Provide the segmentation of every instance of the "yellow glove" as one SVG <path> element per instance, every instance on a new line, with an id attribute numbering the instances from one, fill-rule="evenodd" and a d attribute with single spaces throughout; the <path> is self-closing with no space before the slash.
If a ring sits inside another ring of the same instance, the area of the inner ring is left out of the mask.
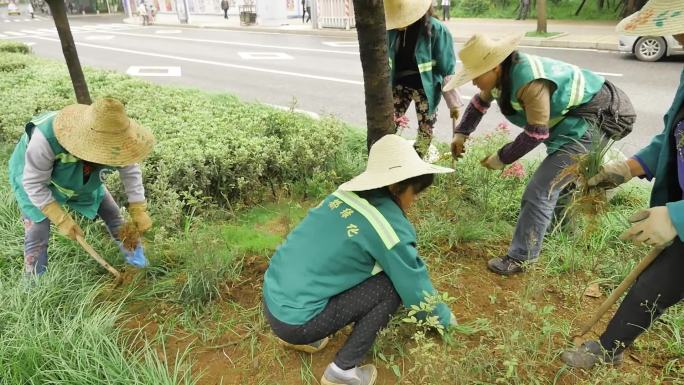
<path id="1" fill-rule="evenodd" d="M 140 202 L 135 202 L 129 203 L 128 208 L 132 220 L 135 225 L 140 233 L 143 233 L 150 229 L 152 225 L 152 221 L 147 211 L 147 205 L 145 201 Z"/>
<path id="2" fill-rule="evenodd" d="M 455 133 L 451 145 L 451 152 L 454 159 L 457 159 L 463 156 L 465 143 L 469 136 L 459 133 Z"/>
<path id="3" fill-rule="evenodd" d="M 500 159 L 497 153 L 495 153 L 481 160 L 481 165 L 491 170 L 500 170 L 504 169 L 505 165 Z"/>
<path id="4" fill-rule="evenodd" d="M 459 107 L 455 107 L 450 109 L 450 115 L 451 119 L 456 120 L 459 118 L 460 114 L 460 109 Z"/>
<path id="5" fill-rule="evenodd" d="M 63 235 L 73 240 L 76 240 L 77 235 L 83 236 L 83 231 L 69 214 L 61 208 L 61 206 L 55 201 L 54 201 L 45 206 L 41 210 L 51 222 L 57 226 L 59 232 Z"/>

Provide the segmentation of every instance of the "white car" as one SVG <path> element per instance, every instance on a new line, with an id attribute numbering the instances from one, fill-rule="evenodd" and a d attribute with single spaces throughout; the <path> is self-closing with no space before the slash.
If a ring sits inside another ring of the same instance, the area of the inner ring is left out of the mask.
<path id="1" fill-rule="evenodd" d="M 660 60 L 661 58 L 677 54 L 684 54 L 684 47 L 680 44 L 671 36 L 666 36 L 662 37 L 656 36 L 628 36 L 624 35 L 619 37 L 618 49 L 622 52 L 633 53 L 638 60 L 653 62 Z"/>

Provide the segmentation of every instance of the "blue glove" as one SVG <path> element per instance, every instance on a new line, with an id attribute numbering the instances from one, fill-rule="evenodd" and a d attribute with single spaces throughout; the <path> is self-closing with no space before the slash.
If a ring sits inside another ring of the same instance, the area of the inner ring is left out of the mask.
<path id="1" fill-rule="evenodd" d="M 133 266 L 138 268 L 142 268 L 147 267 L 149 263 L 144 254 L 142 243 L 138 243 L 135 249 L 132 251 L 126 249 L 121 242 L 118 242 L 120 250 L 124 255 L 127 263 Z"/>

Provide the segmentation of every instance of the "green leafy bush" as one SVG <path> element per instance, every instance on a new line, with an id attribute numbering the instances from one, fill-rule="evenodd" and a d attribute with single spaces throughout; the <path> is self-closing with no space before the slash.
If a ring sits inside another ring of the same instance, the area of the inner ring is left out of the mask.
<path id="1" fill-rule="evenodd" d="M 350 172 L 359 168 L 356 159 L 340 155 L 341 146 L 354 146 L 364 141 L 360 135 L 349 134 L 349 127 L 336 119 L 328 117 L 316 120 L 302 114 L 274 109 L 260 104 L 242 102 L 236 97 L 225 94 L 210 94 L 196 90 L 161 86 L 112 72 L 85 68 L 85 74 L 93 98 L 115 97 L 124 103 L 130 116 L 151 129 L 157 140 L 155 150 L 143 165 L 146 188 L 155 210 L 160 210 L 158 218 L 170 225 L 179 223 L 182 209 L 189 211 L 210 207 L 232 207 L 237 203 L 255 203 L 284 186 L 306 184 L 316 176 L 315 183 L 327 182 L 326 190 L 352 175 L 333 173 L 335 167 Z M 32 57 L 11 55 L 24 58 L 23 66 L 16 64 L 0 83 L 0 99 L 11 101 L 0 118 L 0 141 L 14 143 L 22 133 L 24 125 L 34 114 L 49 110 L 57 110 L 74 102 L 72 86 L 65 66 Z M 307 188 L 317 193 L 321 188 Z"/>
<path id="2" fill-rule="evenodd" d="M 461 0 L 460 7 L 466 15 L 475 16 L 480 15 L 488 11 L 490 7 L 490 0 Z"/>
<path id="3" fill-rule="evenodd" d="M 29 46 L 21 42 L 9 41 L 0 41 L 0 52 L 14 53 L 18 53 L 27 54 L 31 52 L 31 50 Z"/>

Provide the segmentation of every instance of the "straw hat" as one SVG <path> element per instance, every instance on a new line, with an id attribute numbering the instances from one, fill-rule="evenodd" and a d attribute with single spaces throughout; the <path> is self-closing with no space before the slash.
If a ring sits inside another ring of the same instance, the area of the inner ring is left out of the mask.
<path id="1" fill-rule="evenodd" d="M 101 99 L 96 101 L 91 105 L 73 104 L 62 109 L 56 117 L 53 126 L 57 140 L 68 152 L 79 158 L 89 162 L 118 167 L 134 164 L 144 159 L 151 151 L 155 141 L 151 131 L 143 127 L 126 115 L 123 104 L 115 99 Z"/>
<path id="2" fill-rule="evenodd" d="M 407 27 L 415 22 L 425 15 L 431 6 L 432 0 L 385 0 L 384 4 L 386 25 L 386 29 L 389 30 Z"/>
<path id="3" fill-rule="evenodd" d="M 346 191 L 361 191 L 370 190 L 386 186 L 414 177 L 425 174 L 446 173 L 453 172 L 453 169 L 433 165 L 423 161 L 413 147 L 412 142 L 392 133 L 383 137 L 373 144 L 370 151 L 366 170 L 351 180 L 341 185 L 338 189 Z"/>
<path id="4" fill-rule="evenodd" d="M 616 31 L 630 35 L 647 36 L 660 36 L 681 34 L 684 33 L 684 0 L 649 0 L 641 10 L 622 20 L 616 27 Z"/>
<path id="5" fill-rule="evenodd" d="M 493 69 L 504 61 L 512 52 L 516 50 L 523 36 L 519 35 L 514 36 L 495 41 L 484 35 L 480 34 L 476 34 L 467 41 L 459 52 L 459 57 L 462 63 L 462 67 L 450 80 L 444 87 L 444 91 L 449 91 L 464 84 Z"/>

